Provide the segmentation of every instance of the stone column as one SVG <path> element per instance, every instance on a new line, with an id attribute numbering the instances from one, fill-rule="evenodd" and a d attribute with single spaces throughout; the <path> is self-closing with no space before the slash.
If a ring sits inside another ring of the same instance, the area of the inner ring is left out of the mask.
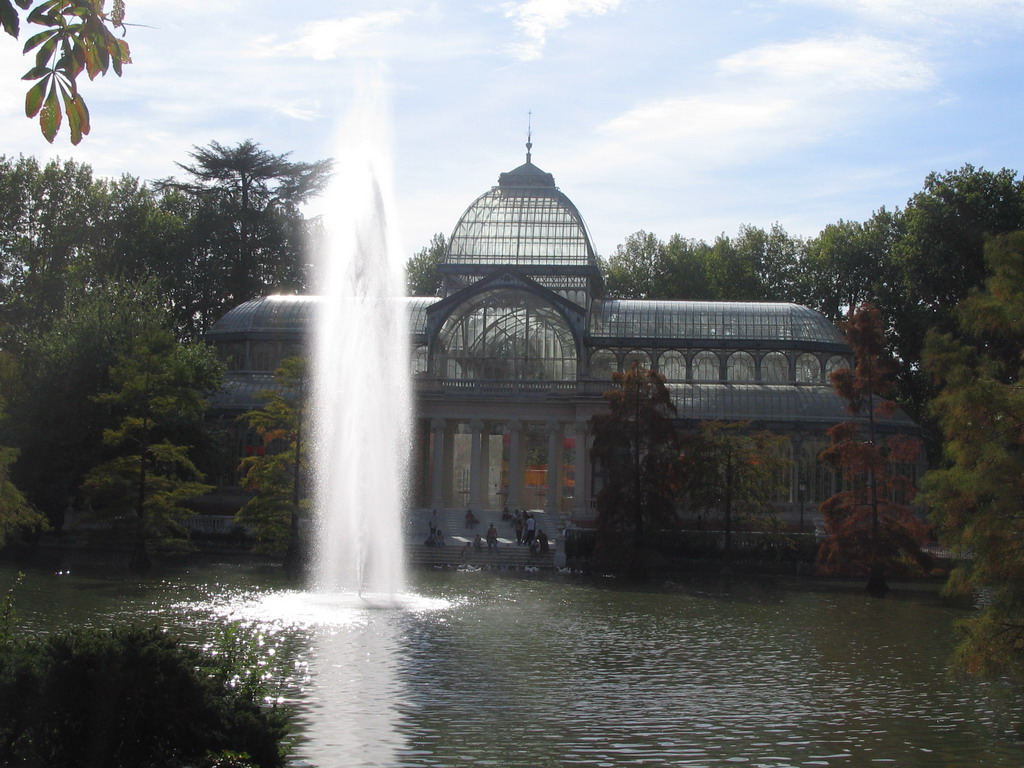
<path id="1" fill-rule="evenodd" d="M 471 433 L 470 469 L 470 481 L 469 506 L 476 514 L 480 511 L 482 500 L 481 456 L 482 452 L 482 435 L 483 423 L 478 418 L 469 422 Z"/>
<path id="2" fill-rule="evenodd" d="M 548 430 L 547 483 L 545 505 L 545 512 L 552 516 L 558 512 L 562 486 L 561 475 L 561 450 L 562 446 L 561 433 L 561 425 L 556 422 L 548 422 L 546 426 Z"/>
<path id="3" fill-rule="evenodd" d="M 508 505 L 510 509 L 522 509 L 523 457 L 522 444 L 521 440 L 522 422 L 512 419 L 507 426 L 510 435 L 509 448 Z"/>
<path id="4" fill-rule="evenodd" d="M 575 478 L 573 509 L 574 516 L 582 518 L 589 517 L 591 512 L 591 477 L 592 471 L 590 455 L 590 434 L 588 421 L 577 421 L 575 425 L 575 438 L 576 442 L 574 474 Z"/>
<path id="5" fill-rule="evenodd" d="M 455 420 L 447 419 L 445 421 L 443 445 L 444 449 L 442 465 L 443 469 L 442 490 L 442 507 L 452 505 L 452 500 L 454 484 L 455 431 L 457 426 Z"/>
<path id="6" fill-rule="evenodd" d="M 490 472 L 491 468 L 491 424 L 483 421 L 481 436 L 480 466 L 481 486 L 481 494 L 480 505 L 481 509 L 492 509 L 491 498 Z"/>
<path id="7" fill-rule="evenodd" d="M 443 507 L 444 501 L 443 484 L 444 480 L 445 434 L 445 428 L 446 424 L 444 419 L 431 419 L 430 425 L 433 435 L 433 443 L 431 453 L 431 485 L 430 504 L 435 510 Z"/>

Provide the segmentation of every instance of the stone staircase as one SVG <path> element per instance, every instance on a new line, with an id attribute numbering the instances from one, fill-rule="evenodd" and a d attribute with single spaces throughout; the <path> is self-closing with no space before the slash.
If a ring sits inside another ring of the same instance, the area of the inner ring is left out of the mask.
<path id="1" fill-rule="evenodd" d="M 500 512 L 474 512 L 479 521 L 475 526 L 467 527 L 465 519 L 466 509 L 438 509 L 436 518 L 438 526 L 444 534 L 444 546 L 426 546 L 432 509 L 415 510 L 408 521 L 407 534 L 407 555 L 412 565 L 443 567 L 456 567 L 466 564 L 475 567 L 494 569 L 521 569 L 532 568 L 551 569 L 555 568 L 558 528 L 558 516 L 548 514 L 540 510 L 529 510 L 537 522 L 537 531 L 543 530 L 547 534 L 551 551 L 543 555 L 532 553 L 529 547 L 516 544 L 512 520 L 502 521 Z M 498 531 L 499 545 L 497 552 L 488 552 L 485 540 L 479 552 L 472 546 L 476 533 L 485 539 L 487 529 L 492 522 Z M 464 549 L 467 542 L 471 544 L 468 555 L 464 558 Z"/>

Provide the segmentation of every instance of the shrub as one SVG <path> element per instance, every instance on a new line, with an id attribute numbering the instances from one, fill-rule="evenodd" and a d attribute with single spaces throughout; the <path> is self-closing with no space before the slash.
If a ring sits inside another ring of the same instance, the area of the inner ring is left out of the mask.
<path id="1" fill-rule="evenodd" d="M 0 763 L 49 768 L 172 768 L 178 766 L 257 766 L 275 768 L 285 765 L 282 742 L 288 731 L 288 715 L 283 709 L 262 706 L 249 690 L 229 688 L 223 675 L 208 673 L 216 664 L 203 652 L 181 644 L 157 628 L 126 627 L 107 630 L 80 630 L 35 641 L 8 642 L 0 651 Z"/>

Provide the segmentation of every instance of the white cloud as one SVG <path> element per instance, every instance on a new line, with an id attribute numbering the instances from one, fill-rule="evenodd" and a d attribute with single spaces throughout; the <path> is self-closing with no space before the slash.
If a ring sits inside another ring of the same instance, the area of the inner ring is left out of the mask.
<path id="1" fill-rule="evenodd" d="M 851 38 L 812 39 L 796 43 L 767 45 L 730 56 L 719 63 L 719 71 L 726 76 L 751 79 L 774 88 L 823 88 L 846 91 L 917 90 L 933 87 L 935 83 L 935 74 L 915 48 L 906 44 L 868 36 Z"/>
<path id="2" fill-rule="evenodd" d="M 525 39 L 511 46 L 512 54 L 522 60 L 535 60 L 542 57 L 549 30 L 565 28 L 573 16 L 603 15 L 615 9 L 621 4 L 622 0 L 522 0 L 505 4 L 505 16 L 513 21 Z"/>
<path id="3" fill-rule="evenodd" d="M 972 23 L 982 20 L 989 22 L 994 16 L 1024 22 L 1024 0 L 928 0 L 924 3 L 919 0 L 788 0 L 791 4 L 824 7 L 860 16 L 876 22 L 903 27 L 918 27 L 922 24 L 951 24 Z"/>
<path id="4" fill-rule="evenodd" d="M 386 29 L 395 26 L 404 20 L 409 13 L 400 11 L 385 11 L 340 19 L 328 19 L 307 23 L 300 29 L 299 36 L 294 40 L 274 46 L 259 46 L 256 50 L 262 55 L 289 55 L 299 57 L 308 57 L 318 61 L 330 60 L 353 50 Z"/>
<path id="5" fill-rule="evenodd" d="M 937 77 L 912 46 L 868 37 L 805 40 L 797 43 L 762 46 L 726 57 L 719 62 L 716 76 L 701 92 L 653 100 L 636 106 L 597 128 L 593 142 L 581 151 L 574 164 L 586 177 L 588 168 L 630 168 L 656 175 L 685 175 L 712 168 L 733 167 L 770 160 L 782 153 L 818 144 L 853 131 L 890 102 L 885 96 L 927 91 L 936 85 Z"/>

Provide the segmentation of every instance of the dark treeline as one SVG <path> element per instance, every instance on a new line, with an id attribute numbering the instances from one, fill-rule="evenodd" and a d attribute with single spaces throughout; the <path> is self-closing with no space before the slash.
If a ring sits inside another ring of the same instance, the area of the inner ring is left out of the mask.
<path id="1" fill-rule="evenodd" d="M 126 174 L 117 179 L 96 178 L 89 166 L 72 161 L 52 161 L 44 165 L 32 157 L 0 158 L 0 447 L 0 547 L 11 520 L 25 521 L 31 509 L 59 527 L 65 507 L 105 506 L 109 515 L 123 515 L 128 503 L 87 489 L 83 484 L 90 471 L 130 461 L 142 444 L 150 454 L 150 481 L 158 480 L 158 446 L 187 445 L 189 471 L 176 470 L 172 479 L 187 483 L 215 473 L 225 458 L 222 443 L 201 420 L 169 420 L 153 427 L 150 404 L 127 403 L 133 384 L 124 370 L 128 360 L 145 361 L 152 375 L 180 383 L 206 381 L 206 389 L 218 380 L 210 349 L 200 343 L 203 333 L 227 310 L 251 298 L 271 293 L 307 291 L 311 278 L 310 241 L 318 236 L 318 222 L 304 218 L 300 207 L 323 188 L 330 176 L 331 160 L 303 164 L 268 152 L 251 140 L 232 147 L 213 142 L 190 153 L 191 162 L 180 163 L 181 176 L 148 184 Z M 147 418 L 145 439 L 133 436 L 120 447 L 104 434 L 138 415 L 133 408 Z M 92 478 L 95 487 L 109 488 L 118 477 Z"/>

